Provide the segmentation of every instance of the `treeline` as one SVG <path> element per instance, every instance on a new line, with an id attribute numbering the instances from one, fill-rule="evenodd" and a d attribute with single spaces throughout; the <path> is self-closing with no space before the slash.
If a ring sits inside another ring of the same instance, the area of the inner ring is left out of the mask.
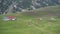
<path id="1" fill-rule="evenodd" d="M 33 10 L 33 9 L 36 9 L 41 7 L 46 7 L 46 6 L 55 6 L 55 5 L 60 5 L 60 0 L 0 0 L 0 14 L 4 14 L 4 13 L 7 13 L 7 11 L 6 10 L 9 9 L 9 6 L 12 5 L 13 3 L 16 2 L 16 4 L 13 5 L 12 7 L 13 7 L 13 11 L 11 11 L 15 13 L 16 11 L 22 11 L 23 9 L 27 9 L 27 10 Z M 9 12 L 9 11 L 8 12 Z"/>
<path id="2" fill-rule="evenodd" d="M 5 10 L 7 10 L 9 6 L 10 5 L 15 1 L 13 0 L 0 0 L 0 14 L 4 14 Z"/>

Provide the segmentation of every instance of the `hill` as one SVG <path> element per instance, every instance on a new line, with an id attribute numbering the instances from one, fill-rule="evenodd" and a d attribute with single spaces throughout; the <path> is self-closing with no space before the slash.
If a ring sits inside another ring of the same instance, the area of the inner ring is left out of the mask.
<path id="1" fill-rule="evenodd" d="M 18 14 L 10 14 L 4 15 L 0 15 L 0 34 L 60 34 L 60 7 L 58 6 L 59 7 L 55 6 L 57 7 L 53 6 L 51 7 L 47 7 L 34 10 L 23 12 L 22 12 Z M 11 16 L 11 15 L 16 17 L 16 20 L 14 21 L 3 21 L 2 18 L 4 16 Z"/>
<path id="2" fill-rule="evenodd" d="M 12 13 L 13 12 L 14 13 L 18 11 L 20 11 L 20 12 L 24 9 L 28 10 L 32 10 L 43 7 L 49 6 L 53 6 L 60 5 L 60 0 L 0 0 L 0 8 L 1 6 L 0 10 L 0 14 L 8 13 Z"/>

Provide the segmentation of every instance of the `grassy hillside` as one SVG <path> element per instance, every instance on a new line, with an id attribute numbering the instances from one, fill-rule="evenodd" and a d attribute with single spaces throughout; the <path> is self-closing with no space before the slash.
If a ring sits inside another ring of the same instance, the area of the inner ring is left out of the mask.
<path id="1" fill-rule="evenodd" d="M 57 7 L 47 7 L 34 10 L 32 10 L 28 12 L 26 12 L 28 11 L 17 14 L 10 14 L 4 15 L 0 15 L 0 34 L 60 34 L 60 7 L 58 6 L 59 7 L 55 6 Z M 3 21 L 2 18 L 4 16 L 9 16 L 12 15 L 16 17 L 16 20 L 14 21 Z"/>

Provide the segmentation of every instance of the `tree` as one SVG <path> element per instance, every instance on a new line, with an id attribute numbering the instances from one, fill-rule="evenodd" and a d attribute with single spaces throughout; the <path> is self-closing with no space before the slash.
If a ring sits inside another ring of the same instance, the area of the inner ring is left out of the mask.
<path id="1" fill-rule="evenodd" d="M 24 8 L 29 8 L 32 3 L 32 0 L 23 0 L 22 5 Z"/>
<path id="2" fill-rule="evenodd" d="M 3 4 L 4 0 L 0 0 L 0 14 L 3 14 L 4 12 Z"/>

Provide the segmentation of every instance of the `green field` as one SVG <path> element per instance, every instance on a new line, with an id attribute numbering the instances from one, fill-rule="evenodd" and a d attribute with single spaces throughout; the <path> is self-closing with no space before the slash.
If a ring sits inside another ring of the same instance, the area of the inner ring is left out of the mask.
<path id="1" fill-rule="evenodd" d="M 28 12 L 24 12 L 17 14 L 10 14 L 4 15 L 0 15 L 0 34 L 60 34 L 60 7 L 56 7 L 58 6 L 54 7 L 47 7 L 34 10 L 32 10 Z M 14 21 L 3 21 L 2 18 L 4 16 L 9 16 L 12 15 L 16 17 L 16 20 Z M 50 19 L 53 18 L 55 19 Z"/>

